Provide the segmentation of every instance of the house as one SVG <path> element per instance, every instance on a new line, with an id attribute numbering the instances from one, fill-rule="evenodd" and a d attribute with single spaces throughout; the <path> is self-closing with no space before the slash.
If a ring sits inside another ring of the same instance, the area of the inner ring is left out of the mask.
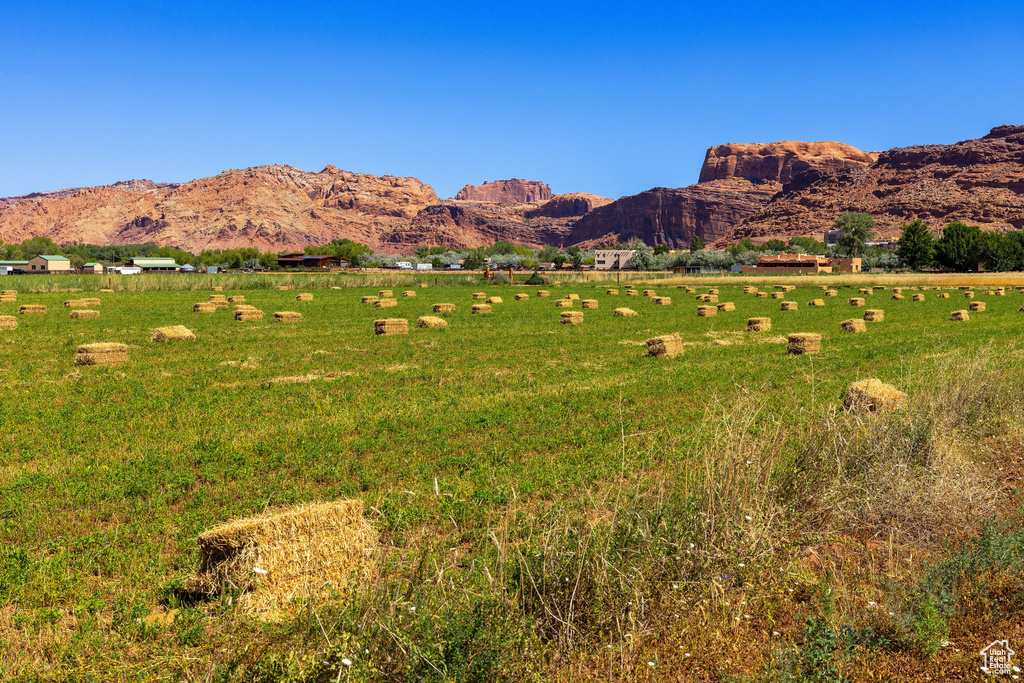
<path id="1" fill-rule="evenodd" d="M 40 255 L 28 260 L 28 273 L 65 273 L 71 271 L 71 264 L 69 259 L 65 256 L 53 255 Z"/>
<path id="2" fill-rule="evenodd" d="M 97 274 L 102 274 L 104 270 L 103 266 L 97 262 L 91 262 L 89 263 L 85 263 L 82 269 L 82 273 Z"/>
<path id="3" fill-rule="evenodd" d="M 128 266 L 140 268 L 144 273 L 157 272 L 180 272 L 181 266 L 175 262 L 173 258 L 167 257 L 134 257 L 129 260 Z"/>
<path id="4" fill-rule="evenodd" d="M 771 274 L 808 274 L 831 273 L 837 270 L 841 272 L 854 273 L 861 271 L 861 258 L 855 258 L 839 259 L 816 255 L 800 254 L 780 254 L 776 255 L 762 255 L 755 266 L 743 266 L 742 273 Z"/>
<path id="5" fill-rule="evenodd" d="M 594 260 L 595 258 L 594 268 L 597 270 L 627 269 L 631 266 L 631 261 L 636 252 L 635 250 L 620 250 L 610 249 L 606 250 L 598 249 L 595 252 Z"/>
<path id="6" fill-rule="evenodd" d="M 279 267 L 286 268 L 309 268 L 328 269 L 334 267 L 347 267 L 349 263 L 348 259 L 327 255 L 309 255 L 302 253 L 290 253 L 279 255 L 276 259 L 276 263 Z"/>

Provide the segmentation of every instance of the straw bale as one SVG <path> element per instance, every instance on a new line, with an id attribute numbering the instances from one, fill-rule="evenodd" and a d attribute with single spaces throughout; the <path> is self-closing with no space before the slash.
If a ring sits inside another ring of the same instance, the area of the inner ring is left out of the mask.
<path id="1" fill-rule="evenodd" d="M 566 308 L 573 308 L 573 301 L 568 299 L 559 299 L 555 301 L 555 307 Z"/>
<path id="2" fill-rule="evenodd" d="M 877 285 L 873 286 L 874 291 L 875 290 L 884 290 L 887 288 L 884 286 L 880 285 Z"/>
<path id="3" fill-rule="evenodd" d="M 618 289 L 607 289 L 606 291 L 606 295 L 618 295 L 619 292 Z"/>
<path id="4" fill-rule="evenodd" d="M 560 324 L 570 324 L 575 325 L 583 322 L 583 313 L 580 311 L 565 311 L 560 314 Z"/>
<path id="5" fill-rule="evenodd" d="M 211 288 L 211 291 L 223 291 L 223 287 L 221 286 L 215 286 Z"/>
<path id="6" fill-rule="evenodd" d="M 893 386 L 882 382 L 874 377 L 850 383 L 844 402 L 844 408 L 848 411 L 856 413 L 877 413 L 906 405 L 907 395 Z"/>
<path id="7" fill-rule="evenodd" d="M 370 295 L 366 296 L 361 296 L 361 303 L 374 303 L 380 299 L 377 296 Z"/>
<path id="8" fill-rule="evenodd" d="M 964 297 L 969 299 L 974 298 L 975 294 L 973 291 L 965 291 L 964 293 Z"/>
<path id="9" fill-rule="evenodd" d="M 817 307 L 825 306 L 824 300 L 819 298 L 820 299 L 814 299 L 807 303 L 808 306 Z"/>
<path id="10" fill-rule="evenodd" d="M 248 304 L 238 304 L 233 307 L 233 312 L 252 310 L 257 310 L 256 307 Z"/>
<path id="11" fill-rule="evenodd" d="M 98 318 L 100 314 L 99 311 L 88 309 L 77 309 L 70 312 L 70 319 L 83 319 Z"/>
<path id="12" fill-rule="evenodd" d="M 581 307 L 584 309 L 598 309 L 598 301 L 591 299 L 581 300 Z"/>
<path id="13" fill-rule="evenodd" d="M 880 322 L 884 321 L 884 310 L 876 309 L 866 309 L 863 318 L 865 322 Z"/>
<path id="14" fill-rule="evenodd" d="M 788 336 L 788 343 L 787 350 L 789 354 L 810 354 L 819 353 L 821 349 L 821 335 L 817 333 L 793 333 Z"/>
<path id="15" fill-rule="evenodd" d="M 1005 290 L 1003 289 L 996 289 L 994 293 L 995 296 L 1005 296 Z"/>
<path id="16" fill-rule="evenodd" d="M 389 298 L 393 297 L 393 291 L 389 289 L 379 290 L 379 298 Z"/>
<path id="17" fill-rule="evenodd" d="M 743 293 L 746 294 L 756 294 L 758 290 L 758 288 L 753 286 L 744 286 L 743 289 Z"/>
<path id="18" fill-rule="evenodd" d="M 774 299 L 783 299 L 784 297 L 784 293 L 782 292 L 775 292 L 771 293 L 771 298 Z"/>
<path id="19" fill-rule="evenodd" d="M 472 306 L 471 313 L 474 314 L 488 314 L 492 312 L 492 309 L 491 305 L 485 304 L 476 304 Z"/>
<path id="20" fill-rule="evenodd" d="M 537 296 L 543 298 L 549 297 L 550 296 L 550 292 L 546 290 L 538 290 L 537 292 Z"/>
<path id="21" fill-rule="evenodd" d="M 630 289 L 631 290 L 626 290 L 626 295 L 629 296 L 639 296 L 639 291 Z"/>
<path id="22" fill-rule="evenodd" d="M 767 292 L 758 292 L 755 294 L 756 298 L 766 298 L 769 296 Z"/>
<path id="23" fill-rule="evenodd" d="M 671 297 L 657 296 L 652 298 L 652 302 L 656 305 L 671 305 Z"/>
<path id="24" fill-rule="evenodd" d="M 580 298 L 578 294 L 567 294 L 565 298 L 571 300 L 575 301 L 580 300 Z"/>
<path id="25" fill-rule="evenodd" d="M 924 301 L 925 299 L 925 295 L 921 294 L 916 294 L 912 295 L 912 300 L 915 301 Z"/>
<path id="26" fill-rule="evenodd" d="M 852 306 L 859 307 L 865 305 L 865 299 L 858 297 L 848 299 L 848 304 Z"/>
<path id="27" fill-rule="evenodd" d="M 296 301 L 313 301 L 313 293 L 301 293 L 296 295 Z"/>
<path id="28" fill-rule="evenodd" d="M 515 295 L 514 300 L 517 301 L 522 301 L 527 300 L 530 298 L 528 294 L 524 293 L 519 293 Z"/>
<path id="29" fill-rule="evenodd" d="M 708 293 L 709 294 L 714 295 L 718 295 L 719 293 L 719 289 L 717 288 L 709 288 Z"/>
<path id="30" fill-rule="evenodd" d="M 162 327 L 155 329 L 151 339 L 152 342 L 162 342 L 175 340 L 188 341 L 193 341 L 197 338 L 192 331 L 181 325 Z"/>
<path id="31" fill-rule="evenodd" d="M 82 308 L 101 305 L 101 300 L 97 298 L 82 298 L 84 299 L 72 300 L 68 300 L 64 301 L 64 306 L 67 308 Z"/>
<path id="32" fill-rule="evenodd" d="M 786 291 L 786 285 L 776 285 L 775 284 L 774 289 L 781 291 Z"/>
<path id="33" fill-rule="evenodd" d="M 9 330 L 14 329 L 18 326 L 17 318 L 14 316 L 4 315 L 0 317 L 0 330 Z"/>
<path id="34" fill-rule="evenodd" d="M 0 303 L 15 303 L 17 299 L 17 296 L 8 295 L 6 296 L 0 295 Z"/>
<path id="35" fill-rule="evenodd" d="M 874 294 L 872 289 L 864 288 L 860 288 L 858 293 L 864 296 L 870 295 Z"/>
<path id="36" fill-rule="evenodd" d="M 240 310 L 234 312 L 234 321 L 248 322 L 261 321 L 263 317 L 263 311 L 254 309 L 250 310 Z"/>
<path id="37" fill-rule="evenodd" d="M 288 311 L 274 312 L 274 322 L 299 322 L 302 317 L 302 313 Z"/>
<path id="38" fill-rule="evenodd" d="M 292 290 L 294 286 L 290 285 L 282 285 L 275 288 L 279 291 L 285 291 Z"/>
<path id="39" fill-rule="evenodd" d="M 397 300 L 392 298 L 385 298 L 383 299 L 378 299 L 373 305 L 374 308 L 380 308 L 397 307 Z"/>
<path id="40" fill-rule="evenodd" d="M 331 286 L 330 289 L 333 290 L 342 290 L 343 288 L 339 286 Z"/>
<path id="41" fill-rule="evenodd" d="M 472 293 L 472 299 L 477 300 L 483 300 L 487 298 L 487 297 L 486 293 L 482 292 L 474 292 L 476 293 Z"/>
<path id="42" fill-rule="evenodd" d="M 988 290 L 984 293 L 986 293 L 986 295 L 993 296 L 995 295 L 995 291 L 993 290 Z"/>
<path id="43" fill-rule="evenodd" d="M 374 321 L 374 335 L 385 336 L 407 334 L 408 330 L 408 321 L 405 319 L 382 319 Z"/>
<path id="44" fill-rule="evenodd" d="M 718 295 L 705 295 L 704 302 L 717 304 L 719 301 Z"/>
<path id="45" fill-rule="evenodd" d="M 227 303 L 227 299 L 226 299 L 225 295 L 210 295 L 208 301 L 212 303 L 216 303 L 220 302 Z"/>
<path id="46" fill-rule="evenodd" d="M 817 288 L 822 291 L 827 291 L 828 289 L 828 285 L 819 285 Z"/>
<path id="47" fill-rule="evenodd" d="M 695 289 L 691 287 L 688 286 L 684 288 L 685 293 L 690 294 L 691 294 L 695 293 Z"/>
<path id="48" fill-rule="evenodd" d="M 616 308 L 613 313 L 613 317 L 635 317 L 638 315 L 637 312 L 629 308 L 623 308 Z M 1024 307 L 1021 308 L 1024 310 Z"/>
<path id="49" fill-rule="evenodd" d="M 418 286 L 421 288 L 427 288 L 429 284 L 425 283 L 420 283 Z"/>
<path id="50" fill-rule="evenodd" d="M 656 337 L 646 340 L 647 346 L 647 355 L 659 357 L 672 357 L 681 354 L 683 350 L 681 339 L 678 334 L 670 334 Z"/>
<path id="51" fill-rule="evenodd" d="M 0 290 L 0 295 L 5 296 L 17 296 L 18 293 L 17 290 Z"/>
<path id="52" fill-rule="evenodd" d="M 128 361 L 128 346 L 121 343 L 96 343 L 78 346 L 75 358 L 75 365 L 106 365 Z"/>
<path id="53" fill-rule="evenodd" d="M 193 312 L 198 313 L 212 313 L 216 311 L 217 307 L 215 304 L 207 302 L 202 302 L 193 304 Z"/>
<path id="54" fill-rule="evenodd" d="M 448 322 L 441 318 L 433 316 L 422 316 L 418 318 L 416 326 L 418 328 L 443 328 L 448 326 Z"/>
<path id="55" fill-rule="evenodd" d="M 402 292 L 403 297 L 416 297 L 417 295 L 416 291 L 411 290 L 407 290 Z"/>
<path id="56" fill-rule="evenodd" d="M 943 299 L 949 299 L 951 295 L 947 292 L 942 292 L 937 295 L 938 298 Z"/>
<path id="57" fill-rule="evenodd" d="M 456 308 L 455 304 L 449 303 L 437 303 L 433 305 L 433 313 L 451 313 L 455 312 Z"/>
<path id="58" fill-rule="evenodd" d="M 986 309 L 986 302 L 973 302 L 969 304 L 969 310 L 973 312 L 984 312 Z"/>
<path id="59" fill-rule="evenodd" d="M 490 304 L 499 304 L 503 303 L 502 297 L 496 296 L 491 296 L 486 299 L 485 303 Z"/>
<path id="60" fill-rule="evenodd" d="M 830 289 L 825 292 L 826 297 L 834 297 L 838 296 L 838 292 L 839 291 Z"/>
<path id="61" fill-rule="evenodd" d="M 233 303 L 245 303 L 245 296 L 241 295 L 234 295 L 227 298 L 228 302 Z"/>
<path id="62" fill-rule="evenodd" d="M 766 332 L 771 330 L 771 319 L 767 317 L 755 317 L 747 319 L 747 332 Z"/>
<path id="63" fill-rule="evenodd" d="M 841 327 L 842 331 L 856 333 L 863 332 L 867 329 L 865 321 L 862 319 L 850 319 L 842 322 Z"/>
<path id="64" fill-rule="evenodd" d="M 734 311 L 735 309 L 735 304 L 732 302 L 724 302 L 717 305 L 718 310 L 723 312 Z"/>
<path id="65" fill-rule="evenodd" d="M 903 290 L 904 289 L 899 287 L 895 287 L 891 290 L 896 294 L 901 294 Z"/>
<path id="66" fill-rule="evenodd" d="M 794 301 L 782 301 L 780 306 L 780 310 L 785 311 L 793 311 L 798 310 L 798 303 Z"/>
<path id="67" fill-rule="evenodd" d="M 643 290 L 643 296 L 646 297 L 652 297 L 656 296 L 656 291 L 654 290 Z"/>
<path id="68" fill-rule="evenodd" d="M 271 620 L 279 618 L 293 599 L 306 604 L 329 598 L 333 594 L 343 593 L 351 585 L 365 582 L 373 562 L 377 534 L 364 517 L 362 500 L 342 500 L 296 506 L 284 510 L 231 521 L 200 534 L 198 540 L 201 557 L 199 571 L 187 584 L 193 592 L 214 595 L 225 589 L 240 590 L 239 605 L 243 612 Z"/>
<path id="69" fill-rule="evenodd" d="M 712 317 L 716 316 L 718 311 L 717 306 L 697 306 L 697 317 Z"/>
<path id="70" fill-rule="evenodd" d="M 891 298 L 893 300 L 904 300 L 905 297 L 901 294 L 895 292 Z"/>
<path id="71" fill-rule="evenodd" d="M 19 312 L 21 315 L 44 314 L 47 312 L 46 305 L 21 305 Z"/>

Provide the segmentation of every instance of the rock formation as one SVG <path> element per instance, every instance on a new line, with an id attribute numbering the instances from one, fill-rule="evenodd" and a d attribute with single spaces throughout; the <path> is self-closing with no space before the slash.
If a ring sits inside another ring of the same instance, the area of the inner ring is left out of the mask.
<path id="1" fill-rule="evenodd" d="M 441 245 L 456 250 L 464 248 L 487 247 L 499 240 L 532 247 L 538 247 L 548 244 L 562 245 L 571 227 L 564 221 L 555 220 L 523 222 L 521 214 L 509 211 L 503 212 L 488 211 L 484 206 L 467 205 L 462 203 L 443 203 L 424 208 L 415 218 L 410 226 L 394 230 L 381 237 L 381 251 L 397 251 L 407 253 L 417 245 Z"/>
<path id="2" fill-rule="evenodd" d="M 526 218 L 537 218 L 541 217 L 556 218 L 568 218 L 582 216 L 596 208 L 611 203 L 611 199 L 587 193 L 566 193 L 556 195 L 536 208 L 525 212 Z"/>
<path id="3" fill-rule="evenodd" d="M 504 203 L 520 203 L 545 201 L 551 198 L 552 194 L 549 185 L 536 181 L 514 179 L 486 182 L 480 186 L 467 185 L 458 192 L 455 199 L 466 201 Z"/>
<path id="4" fill-rule="evenodd" d="M 727 244 L 748 236 L 757 241 L 808 234 L 820 239 L 839 214 L 846 211 L 868 212 L 876 219 L 878 237 L 885 239 L 899 237 L 901 225 L 919 218 L 938 228 L 957 219 L 986 229 L 1003 231 L 1024 227 L 1024 126 L 999 126 L 982 138 L 948 145 L 919 145 L 882 152 L 875 163 L 868 167 L 809 171 L 795 177 L 767 207 L 721 237 L 720 244 Z"/>
<path id="5" fill-rule="evenodd" d="M 862 151 L 849 145 L 833 141 L 817 142 L 785 141 L 765 144 L 725 144 L 708 148 L 698 179 L 698 183 L 739 177 L 755 182 L 768 182 L 787 183 L 802 172 L 809 170 L 833 170 L 864 167 L 875 161 L 877 154 Z"/>

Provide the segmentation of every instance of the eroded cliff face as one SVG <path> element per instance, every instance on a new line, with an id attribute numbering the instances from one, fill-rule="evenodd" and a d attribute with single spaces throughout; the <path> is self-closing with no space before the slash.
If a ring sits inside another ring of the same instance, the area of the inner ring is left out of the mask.
<path id="1" fill-rule="evenodd" d="M 582 216 L 599 207 L 611 203 L 613 199 L 586 193 L 567 193 L 555 195 L 536 208 L 525 212 L 526 218 L 569 218 Z"/>
<path id="2" fill-rule="evenodd" d="M 746 237 L 759 241 L 770 238 L 809 235 L 819 239 L 841 212 L 850 211 L 870 213 L 876 220 L 878 237 L 888 239 L 898 237 L 904 224 L 919 218 L 937 229 L 955 220 L 977 225 L 984 229 L 1004 231 L 1024 227 L 1024 126 L 999 126 L 982 138 L 945 145 L 920 145 L 883 151 L 871 167 L 810 171 L 795 177 L 769 205 L 721 237 L 719 244 L 724 245 Z"/>
<path id="3" fill-rule="evenodd" d="M 708 149 L 698 179 L 698 183 L 735 178 L 741 178 L 755 182 L 787 183 L 800 173 L 810 170 L 835 170 L 851 168 L 862 168 L 874 162 L 877 157 L 876 153 L 865 152 L 846 144 L 832 141 L 818 142 L 784 141 L 765 144 L 755 143 L 718 145 Z"/>
<path id="4" fill-rule="evenodd" d="M 547 184 L 537 181 L 517 179 L 509 179 L 486 182 L 482 186 L 466 185 L 457 193 L 455 199 L 465 201 L 503 203 L 517 203 L 540 202 L 550 199 L 552 195 L 550 188 Z"/>
<path id="5" fill-rule="evenodd" d="M 489 247 L 499 240 L 525 246 L 538 247 L 548 244 L 563 245 L 572 225 L 567 220 L 549 218 L 525 222 L 519 204 L 515 208 L 477 204 L 447 202 L 428 207 L 420 212 L 408 227 L 397 228 L 381 237 L 381 250 L 408 253 L 418 245 L 445 246 L 454 250 L 479 247 Z"/>

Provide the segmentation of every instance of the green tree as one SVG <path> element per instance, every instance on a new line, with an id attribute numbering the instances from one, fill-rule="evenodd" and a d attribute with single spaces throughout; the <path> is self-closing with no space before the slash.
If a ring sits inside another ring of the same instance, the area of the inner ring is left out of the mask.
<path id="1" fill-rule="evenodd" d="M 635 252 L 630 263 L 631 270 L 644 271 L 652 270 L 654 266 L 654 257 L 652 249 L 642 242 L 637 242 L 634 248 Z"/>
<path id="2" fill-rule="evenodd" d="M 469 252 L 464 258 L 463 267 L 466 269 L 474 270 L 479 269 L 483 266 L 485 254 L 480 249 Z"/>
<path id="3" fill-rule="evenodd" d="M 428 255 L 429 251 L 429 247 L 427 246 L 421 245 L 416 247 L 414 251 L 414 255 L 418 258 L 424 258 Z"/>
<path id="4" fill-rule="evenodd" d="M 551 262 L 553 263 L 556 269 L 560 269 L 568 260 L 567 256 L 561 253 L 556 253 Z"/>
<path id="5" fill-rule="evenodd" d="M 926 223 L 918 219 L 903 226 L 896 254 L 900 261 L 908 267 L 914 270 L 919 270 L 930 265 L 934 262 L 936 249 L 935 240 Z"/>
<path id="6" fill-rule="evenodd" d="M 690 252 L 695 252 L 705 249 L 705 243 L 699 236 L 695 235 L 691 240 L 689 247 Z"/>
<path id="7" fill-rule="evenodd" d="M 574 269 L 579 270 L 583 261 L 583 253 L 579 246 L 573 245 L 566 250 L 566 254 L 571 262 Z"/>
<path id="8" fill-rule="evenodd" d="M 670 250 L 669 246 L 665 244 L 660 244 L 655 246 L 653 250 L 653 254 L 656 255 L 669 254 Z"/>
<path id="9" fill-rule="evenodd" d="M 758 251 L 769 251 L 784 252 L 787 247 L 786 243 L 780 239 L 770 239 L 758 247 Z"/>
<path id="10" fill-rule="evenodd" d="M 823 254 L 825 250 L 825 245 L 811 237 L 801 236 L 790 238 L 787 248 L 787 250 L 793 253 L 816 254 Z"/>
<path id="11" fill-rule="evenodd" d="M 865 244 L 874 237 L 875 221 L 869 213 L 845 212 L 838 216 L 833 225 L 833 229 L 842 232 L 842 236 L 837 240 L 837 251 L 841 254 L 851 257 L 859 257 L 863 255 Z"/>
<path id="12" fill-rule="evenodd" d="M 42 254 L 55 255 L 63 253 L 60 248 L 51 238 L 41 236 L 37 236 L 23 241 L 20 245 L 23 259 L 30 259 Z"/>
<path id="13" fill-rule="evenodd" d="M 558 248 L 550 245 L 544 245 L 537 253 L 536 257 L 539 262 L 546 263 L 553 262 L 555 257 L 559 252 Z"/>
<path id="14" fill-rule="evenodd" d="M 953 222 L 946 226 L 941 237 L 936 244 L 936 259 L 939 263 L 953 271 L 964 272 L 976 270 L 982 258 L 982 232 L 977 226 L 969 226 L 961 222 Z"/>

